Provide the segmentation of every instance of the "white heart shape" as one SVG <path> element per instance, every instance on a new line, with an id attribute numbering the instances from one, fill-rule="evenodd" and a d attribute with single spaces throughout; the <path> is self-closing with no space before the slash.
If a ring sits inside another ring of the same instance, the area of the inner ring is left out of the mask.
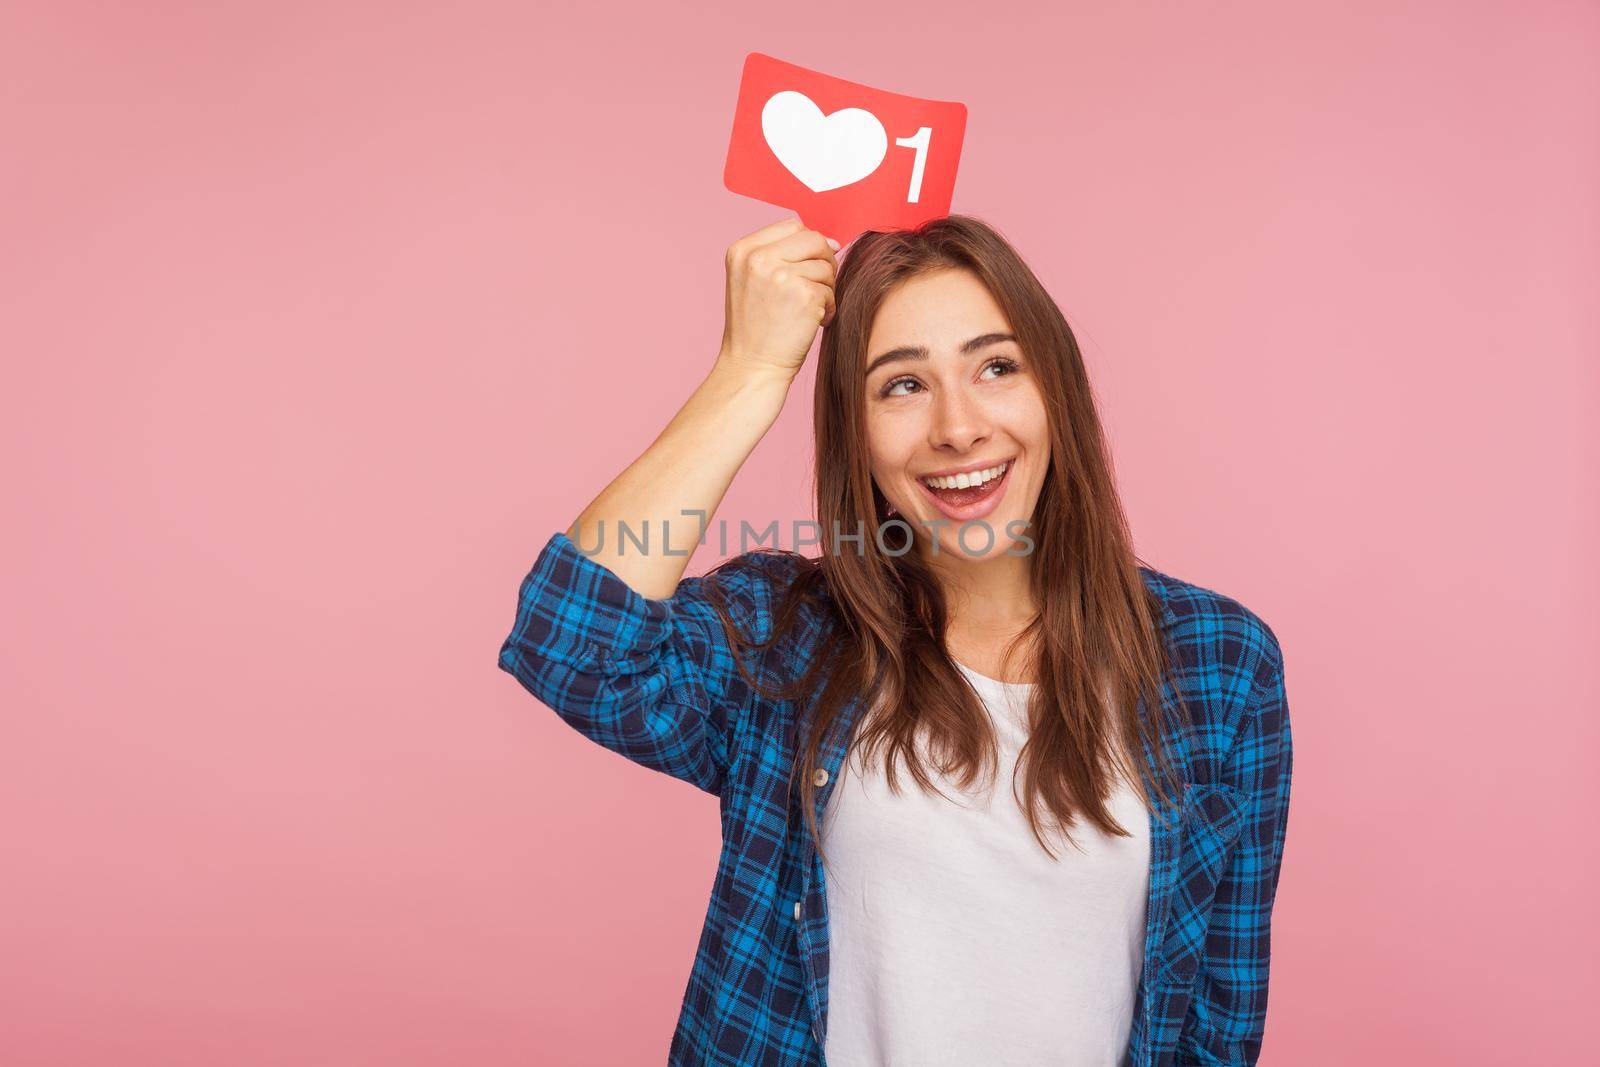
<path id="1" fill-rule="evenodd" d="M 876 170 L 886 155 L 888 140 L 883 124 L 870 112 L 860 108 L 846 108 L 825 116 L 811 99 L 797 91 L 781 91 L 770 98 L 763 107 L 761 119 L 765 140 L 783 166 L 814 193 L 843 187 L 866 178 Z"/>

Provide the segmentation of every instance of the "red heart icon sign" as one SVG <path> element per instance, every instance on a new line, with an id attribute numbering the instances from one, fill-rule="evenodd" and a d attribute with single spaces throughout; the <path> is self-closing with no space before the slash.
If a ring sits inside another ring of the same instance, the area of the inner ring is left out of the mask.
<path id="1" fill-rule="evenodd" d="M 729 190 L 796 211 L 805 224 L 845 244 L 865 229 L 907 229 L 949 212 L 966 119 L 964 104 L 906 96 L 839 79 L 757 53 L 749 53 L 744 66 L 723 180 Z"/>

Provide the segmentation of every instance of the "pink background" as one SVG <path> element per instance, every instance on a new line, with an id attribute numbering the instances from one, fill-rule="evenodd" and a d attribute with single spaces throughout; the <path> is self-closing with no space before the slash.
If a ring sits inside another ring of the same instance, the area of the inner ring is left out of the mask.
<path id="1" fill-rule="evenodd" d="M 495 667 L 520 581 L 541 545 L 650 442 L 709 364 L 719 340 L 723 249 L 782 212 L 725 192 L 718 182 L 741 62 L 751 48 L 882 88 L 966 102 L 972 110 L 955 202 L 1014 238 L 1078 328 L 1101 400 L 1142 555 L 1159 568 L 1239 598 L 1273 624 L 1286 649 L 1298 771 L 1280 899 L 1266 1063 L 1563 1064 L 1589 1046 L 1598 950 L 1595 915 L 1600 386 L 1600 10 L 1582 3 L 1294 5 L 930 7 L 864 14 L 854 2 L 793 8 L 484 4 L 12 5 L 0 36 L 0 401 L 7 491 L 0 642 L 0 1060 L 10 1065 L 662 1063 L 702 920 L 718 847 L 717 800 L 588 744 Z M 810 374 L 720 512 L 729 522 L 806 514 Z"/>

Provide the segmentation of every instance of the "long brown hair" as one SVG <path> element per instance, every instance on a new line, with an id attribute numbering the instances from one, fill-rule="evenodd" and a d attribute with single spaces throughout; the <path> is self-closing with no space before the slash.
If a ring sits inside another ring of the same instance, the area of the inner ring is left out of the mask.
<path id="1" fill-rule="evenodd" d="M 884 750 L 890 788 L 898 793 L 895 762 L 901 756 L 923 791 L 936 790 L 914 744 L 922 730 L 940 767 L 965 789 L 983 767 L 997 767 L 997 744 L 979 699 L 946 651 L 947 604 L 938 581 L 908 540 L 892 545 L 890 534 L 910 526 L 893 522 L 870 474 L 865 393 L 866 346 L 876 311 L 893 287 L 924 273 L 950 268 L 968 270 L 986 286 L 1008 319 L 1048 409 L 1050 461 L 1032 523 L 1031 582 L 1040 613 L 1007 649 L 1006 660 L 1023 651 L 1035 682 L 1030 708 L 1030 735 L 1017 760 L 1030 827 L 1047 854 L 1041 806 L 1068 840 L 1079 816 L 1108 835 L 1127 836 L 1106 806 L 1118 770 L 1145 799 L 1170 803 L 1175 782 L 1162 715 L 1140 716 L 1136 704 L 1161 709 L 1161 682 L 1170 668 L 1161 632 L 1162 606 L 1144 584 L 1115 485 L 1109 453 L 1079 348 L 1063 314 L 1012 246 L 994 228 L 971 216 L 949 215 L 910 230 L 865 233 L 849 248 L 835 279 L 836 318 L 822 333 L 814 401 L 816 513 L 824 544 L 820 559 L 799 556 L 799 573 L 774 610 L 772 632 L 766 642 L 746 640 L 720 605 L 717 610 L 747 680 L 766 695 L 803 701 L 789 786 L 802 784 L 805 825 L 820 850 L 813 777 L 822 743 L 850 699 L 870 693 L 873 713 L 862 717 L 847 751 L 871 758 Z M 827 633 L 803 676 L 773 691 L 756 680 L 743 662 L 746 648 L 773 649 L 790 629 L 807 624 L 806 604 L 820 609 Z M 1147 745 L 1161 772 L 1147 783 L 1139 760 Z M 839 553 L 830 533 L 867 533 Z M 881 528 L 890 551 L 876 543 Z"/>

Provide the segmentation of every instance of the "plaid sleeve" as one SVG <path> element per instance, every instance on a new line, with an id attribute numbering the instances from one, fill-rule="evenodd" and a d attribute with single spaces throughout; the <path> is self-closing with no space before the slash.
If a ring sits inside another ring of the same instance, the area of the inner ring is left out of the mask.
<path id="1" fill-rule="evenodd" d="M 1261 1049 L 1267 1009 L 1271 919 L 1284 845 L 1291 782 L 1292 748 L 1281 652 L 1270 630 L 1263 626 L 1264 652 L 1251 692 L 1245 720 L 1224 764 L 1225 779 L 1246 798 L 1243 829 L 1214 898 L 1208 932 L 1191 1002 L 1181 1033 L 1177 1063 L 1201 1065 L 1255 1065 Z"/>
<path id="2" fill-rule="evenodd" d="M 785 565 L 783 554 L 752 551 L 727 561 L 708 576 L 683 578 L 670 598 L 659 600 L 643 597 L 603 565 L 584 555 L 563 531 L 548 540 L 521 586 L 515 622 L 499 653 L 499 665 L 570 725 L 593 741 L 633 761 L 719 795 L 727 775 L 729 744 L 747 690 L 711 601 L 718 594 L 745 636 L 763 640 Z"/>

